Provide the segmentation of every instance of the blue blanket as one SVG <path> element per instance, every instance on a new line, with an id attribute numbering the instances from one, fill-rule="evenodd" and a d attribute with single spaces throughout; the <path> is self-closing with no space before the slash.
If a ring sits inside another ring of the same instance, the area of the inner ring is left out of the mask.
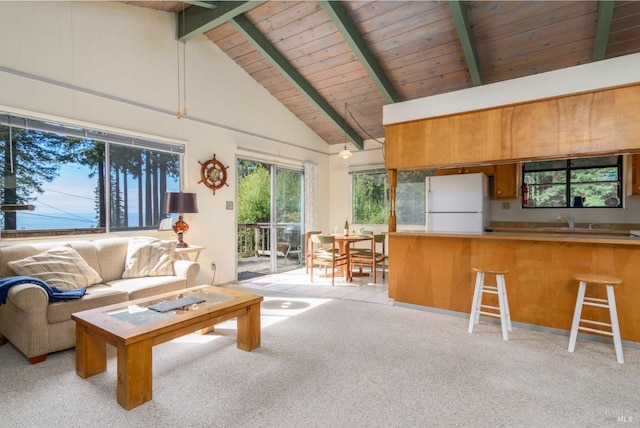
<path id="1" fill-rule="evenodd" d="M 49 302 L 57 302 L 80 298 L 87 293 L 85 288 L 80 288 L 71 290 L 63 291 L 49 285 L 45 282 L 36 278 L 27 276 L 13 276 L 11 277 L 0 278 L 0 305 L 5 304 L 9 288 L 14 285 L 30 283 L 40 286 L 46 291 L 49 297 Z"/>

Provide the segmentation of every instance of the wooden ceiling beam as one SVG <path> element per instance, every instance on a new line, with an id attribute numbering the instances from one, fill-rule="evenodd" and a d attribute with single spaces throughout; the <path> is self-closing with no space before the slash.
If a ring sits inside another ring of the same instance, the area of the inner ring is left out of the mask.
<path id="1" fill-rule="evenodd" d="M 615 5 L 614 1 L 607 0 L 605 1 L 599 1 L 597 23 L 592 60 L 595 61 L 603 60 L 605 58 L 608 42 L 613 11 Z"/>
<path id="2" fill-rule="evenodd" d="M 349 16 L 347 12 L 339 1 L 331 1 L 321 0 L 319 3 L 328 15 L 355 55 L 379 89 L 389 103 L 393 103 L 401 101 L 401 97 L 387 78 L 382 68 L 368 47 L 358 30 L 355 24 Z"/>
<path id="3" fill-rule="evenodd" d="M 471 30 L 466 11 L 466 7 L 463 1 L 450 0 L 449 4 L 452 15 L 459 37 L 469 72 L 474 86 L 482 85 L 482 77 L 479 64 L 479 61 L 472 35 Z"/>
<path id="4" fill-rule="evenodd" d="M 229 21 L 234 27 L 238 31 L 263 55 L 299 90 L 338 128 L 347 135 L 349 139 L 357 148 L 362 150 L 364 146 L 363 140 L 354 129 L 346 124 L 346 118 L 341 117 L 333 108 L 302 75 L 271 43 L 244 15 L 238 15 Z"/>
<path id="5" fill-rule="evenodd" d="M 211 9 L 217 8 L 220 2 L 221 1 L 207 1 L 187 0 L 183 0 L 183 3 L 195 6 Z"/>
<path id="6" fill-rule="evenodd" d="M 219 2 L 190 2 L 193 3 L 206 3 L 208 6 L 198 5 L 195 7 L 189 7 L 178 13 L 177 21 L 178 25 L 178 32 L 177 36 L 178 40 L 185 42 L 194 37 L 202 34 L 218 26 L 223 24 L 231 19 L 248 11 L 260 5 L 264 1 L 221 1 Z"/>

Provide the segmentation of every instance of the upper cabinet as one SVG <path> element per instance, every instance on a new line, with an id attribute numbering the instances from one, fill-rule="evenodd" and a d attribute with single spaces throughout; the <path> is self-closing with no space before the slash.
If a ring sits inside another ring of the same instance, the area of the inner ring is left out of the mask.
<path id="1" fill-rule="evenodd" d="M 519 195 L 519 187 L 520 179 L 519 164 L 515 163 L 506 164 L 462 167 L 435 169 L 435 176 L 477 173 L 483 173 L 493 178 L 493 199 L 516 199 Z"/>
<path id="2" fill-rule="evenodd" d="M 493 196 L 496 199 L 516 199 L 519 195 L 519 185 L 520 181 L 519 164 L 513 163 L 509 164 L 500 164 L 495 166 Z"/>
<path id="3" fill-rule="evenodd" d="M 619 153 L 640 150 L 640 122 L 637 118 L 637 113 L 640 109 L 640 83 L 538 101 L 394 124 L 385 126 L 386 148 L 385 168 L 390 169 L 430 169 L 465 164 L 498 163 L 583 156 L 606 153 Z"/>
<path id="4" fill-rule="evenodd" d="M 493 176 L 496 168 L 492 165 L 487 165 L 485 166 L 472 166 L 468 167 L 446 168 L 438 169 L 434 172 L 436 176 L 445 175 L 468 174 L 473 173 L 483 173 L 489 176 Z"/>
<path id="5" fill-rule="evenodd" d="M 626 195 L 640 195 L 640 155 L 636 154 L 631 154 L 629 158 L 627 165 L 629 169 L 628 173 L 629 179 L 627 182 Z"/>

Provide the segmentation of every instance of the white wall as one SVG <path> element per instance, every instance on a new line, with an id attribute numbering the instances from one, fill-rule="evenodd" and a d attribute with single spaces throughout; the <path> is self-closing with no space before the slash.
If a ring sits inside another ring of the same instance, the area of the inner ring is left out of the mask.
<path id="1" fill-rule="evenodd" d="M 327 183 L 332 157 L 326 144 L 204 36 L 195 37 L 186 44 L 187 116 L 178 120 L 178 72 L 174 14 L 112 2 L 0 2 L 0 75 L 0 111 L 20 114 L 185 143 L 187 147 L 184 190 L 198 193 L 199 214 L 185 215 L 191 229 L 184 239 L 191 244 L 207 247 L 199 259 L 202 268 L 199 281 L 211 282 L 210 261 L 217 263 L 216 284 L 235 280 L 236 190 L 236 157 L 243 154 L 239 146 L 273 154 L 273 158 L 286 158 L 302 167 L 305 160 L 319 164 L 319 183 Z M 210 159 L 215 152 L 217 159 L 229 166 L 229 186 L 217 191 L 214 196 L 200 181 L 200 162 Z M 319 186 L 320 225 L 325 229 L 330 224 L 329 207 L 332 196 L 328 186 Z M 234 210 L 226 210 L 226 201 L 234 201 Z"/>
<path id="2" fill-rule="evenodd" d="M 352 147 L 348 147 L 353 154 L 353 157 L 347 160 L 337 157 L 338 152 L 342 150 L 344 146 L 339 145 L 332 147 L 332 155 L 329 162 L 329 187 L 331 190 L 330 201 L 331 210 L 328 223 L 322 225 L 323 230 L 333 232 L 336 226 L 341 233 L 347 217 L 351 223 L 351 178 L 349 175 L 349 169 L 353 168 L 377 166 L 384 169 L 384 160 L 382 152 L 382 145 L 372 140 L 365 141 L 364 150 L 357 150 Z M 358 230 L 363 226 L 375 232 L 388 231 L 387 225 L 371 225 L 349 224 L 353 230 Z"/>

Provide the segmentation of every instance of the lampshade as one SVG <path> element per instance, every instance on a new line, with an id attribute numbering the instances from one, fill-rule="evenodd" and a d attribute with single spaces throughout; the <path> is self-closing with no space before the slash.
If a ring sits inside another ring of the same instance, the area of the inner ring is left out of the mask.
<path id="1" fill-rule="evenodd" d="M 173 230 L 178 236 L 178 240 L 177 247 L 188 247 L 188 245 L 183 239 L 183 235 L 187 233 L 189 229 L 189 225 L 183 220 L 183 213 L 198 213 L 196 193 L 168 192 L 165 195 L 165 202 L 164 211 L 167 213 L 179 213 L 179 217 L 177 222 L 173 224 Z"/>
<path id="2" fill-rule="evenodd" d="M 338 157 L 339 157 L 346 160 L 352 157 L 352 153 L 350 152 L 345 143 L 345 146 L 343 150 L 339 152 Z"/>
<path id="3" fill-rule="evenodd" d="M 164 213 L 177 213 L 181 214 L 186 213 L 197 213 L 198 211 L 196 193 L 172 192 L 167 192 L 165 196 Z"/>

